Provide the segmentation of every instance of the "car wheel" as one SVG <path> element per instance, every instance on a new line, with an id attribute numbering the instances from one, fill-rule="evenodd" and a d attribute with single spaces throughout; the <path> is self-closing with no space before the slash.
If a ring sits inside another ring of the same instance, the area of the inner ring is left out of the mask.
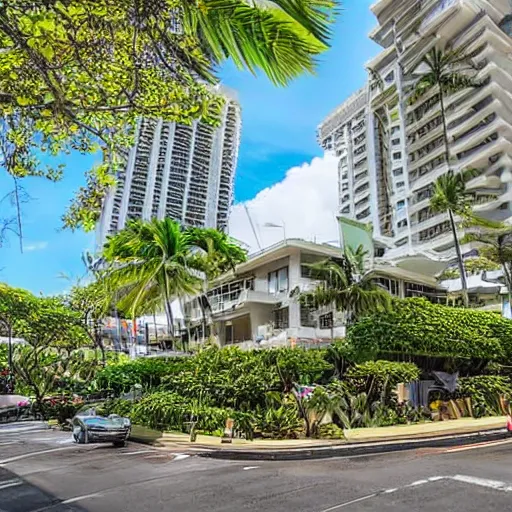
<path id="1" fill-rule="evenodd" d="M 125 447 L 126 445 L 126 440 L 122 440 L 124 441 L 115 441 L 113 442 L 113 446 L 117 448 Z"/>
<path id="2" fill-rule="evenodd" d="M 78 434 L 74 436 L 77 443 L 80 444 L 85 444 L 85 433 L 82 429 Z"/>

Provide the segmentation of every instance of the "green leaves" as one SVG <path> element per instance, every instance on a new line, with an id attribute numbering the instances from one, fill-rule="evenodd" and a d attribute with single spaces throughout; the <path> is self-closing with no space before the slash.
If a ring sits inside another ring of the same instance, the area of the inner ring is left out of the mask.
<path id="1" fill-rule="evenodd" d="M 431 303 L 425 299 L 395 300 L 392 311 L 385 313 L 377 313 L 356 323 L 350 330 L 348 336 L 351 343 L 363 351 L 374 356 L 388 354 L 398 354 L 404 356 L 421 356 L 444 357 L 452 359 L 507 360 L 512 353 L 512 321 L 504 319 L 494 313 L 452 308 Z"/>

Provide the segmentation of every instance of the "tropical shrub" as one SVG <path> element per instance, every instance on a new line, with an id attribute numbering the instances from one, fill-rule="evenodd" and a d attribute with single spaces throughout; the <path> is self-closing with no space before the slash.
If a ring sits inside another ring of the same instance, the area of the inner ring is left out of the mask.
<path id="1" fill-rule="evenodd" d="M 265 437 L 284 439 L 295 439 L 304 433 L 304 421 L 300 418 L 298 409 L 296 405 L 290 402 L 284 402 L 279 408 L 259 408 L 256 413 L 256 421 L 255 425 L 257 430 Z"/>
<path id="2" fill-rule="evenodd" d="M 388 404 L 395 398 L 393 394 L 398 383 L 407 383 L 418 379 L 421 373 L 418 367 L 412 363 L 405 363 L 380 360 L 376 361 L 370 361 L 351 367 L 347 372 L 345 377 L 350 387 L 354 393 L 366 393 L 370 402 L 379 401 L 384 404 Z"/>
<path id="3" fill-rule="evenodd" d="M 500 270 L 501 266 L 493 261 L 483 256 L 478 257 L 468 258 L 464 260 L 464 266 L 467 274 L 471 275 L 480 273 L 484 271 Z M 460 270 L 456 267 L 446 269 L 439 275 L 438 280 L 456 279 L 460 277 Z"/>
<path id="4" fill-rule="evenodd" d="M 512 399 L 512 384 L 509 378 L 495 375 L 483 375 L 458 379 L 458 395 L 471 398 L 471 403 L 474 417 L 493 416 L 502 414 L 499 397 L 503 396 L 507 399 Z"/>
<path id="5" fill-rule="evenodd" d="M 380 356 L 403 355 L 432 356 L 454 358 L 468 358 L 482 360 L 500 360 L 512 353 L 512 321 L 506 320 L 491 312 L 483 312 L 466 309 L 457 309 L 432 303 L 422 298 L 395 300 L 392 312 L 386 313 L 377 313 L 361 320 L 351 328 L 348 334 L 350 342 L 370 359 Z"/>
<path id="6" fill-rule="evenodd" d="M 107 366 L 96 375 L 96 380 L 97 386 L 101 389 L 109 389 L 117 394 L 130 391 L 135 384 L 140 384 L 146 389 L 156 388 L 161 384 L 163 377 L 171 374 L 180 372 L 187 364 L 187 358 L 174 358 L 170 359 L 160 358 L 141 358 L 136 360 Z"/>

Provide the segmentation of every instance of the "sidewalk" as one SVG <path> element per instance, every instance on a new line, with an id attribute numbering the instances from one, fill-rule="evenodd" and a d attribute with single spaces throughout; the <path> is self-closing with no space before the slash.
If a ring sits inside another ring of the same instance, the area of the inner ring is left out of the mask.
<path id="1" fill-rule="evenodd" d="M 345 431 L 346 439 L 334 440 L 321 439 L 277 440 L 265 440 L 259 439 L 252 441 L 236 439 L 230 444 L 221 444 L 221 439 L 213 436 L 198 435 L 196 443 L 190 443 L 187 435 L 176 433 L 162 433 L 135 425 L 132 430 L 131 440 L 166 448 L 198 453 L 203 456 L 249 460 L 288 460 L 304 458 L 318 458 L 378 453 L 424 447 L 447 446 L 499 439 L 505 435 L 506 417 L 493 417 L 477 419 L 463 419 L 441 422 L 374 428 L 356 429 Z"/>

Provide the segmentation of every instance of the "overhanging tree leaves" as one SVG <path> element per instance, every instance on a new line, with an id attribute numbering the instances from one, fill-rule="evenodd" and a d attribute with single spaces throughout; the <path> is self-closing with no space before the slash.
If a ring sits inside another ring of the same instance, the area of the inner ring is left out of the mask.
<path id="1" fill-rule="evenodd" d="M 203 0 L 198 3 L 187 0 L 22 0 L 4 0 L 0 5 L 0 107 L 2 115 L 18 117 L 29 132 L 29 140 L 25 147 L 41 143 L 50 147 L 53 154 L 73 150 L 85 153 L 101 150 L 104 155 L 103 163 L 93 170 L 86 188 L 82 190 L 63 221 L 67 227 L 92 229 L 100 211 L 102 196 L 116 175 L 131 144 L 136 118 L 145 117 L 188 123 L 200 117 L 206 122 L 217 123 L 221 101 L 209 85 L 216 83 L 215 65 L 230 57 L 238 66 L 252 71 L 261 70 L 275 83 L 284 84 L 304 72 L 312 72 L 315 67 L 315 56 L 326 49 L 330 33 L 329 28 L 335 5 L 331 0 L 278 0 L 262 3 L 247 3 L 242 0 Z"/>

